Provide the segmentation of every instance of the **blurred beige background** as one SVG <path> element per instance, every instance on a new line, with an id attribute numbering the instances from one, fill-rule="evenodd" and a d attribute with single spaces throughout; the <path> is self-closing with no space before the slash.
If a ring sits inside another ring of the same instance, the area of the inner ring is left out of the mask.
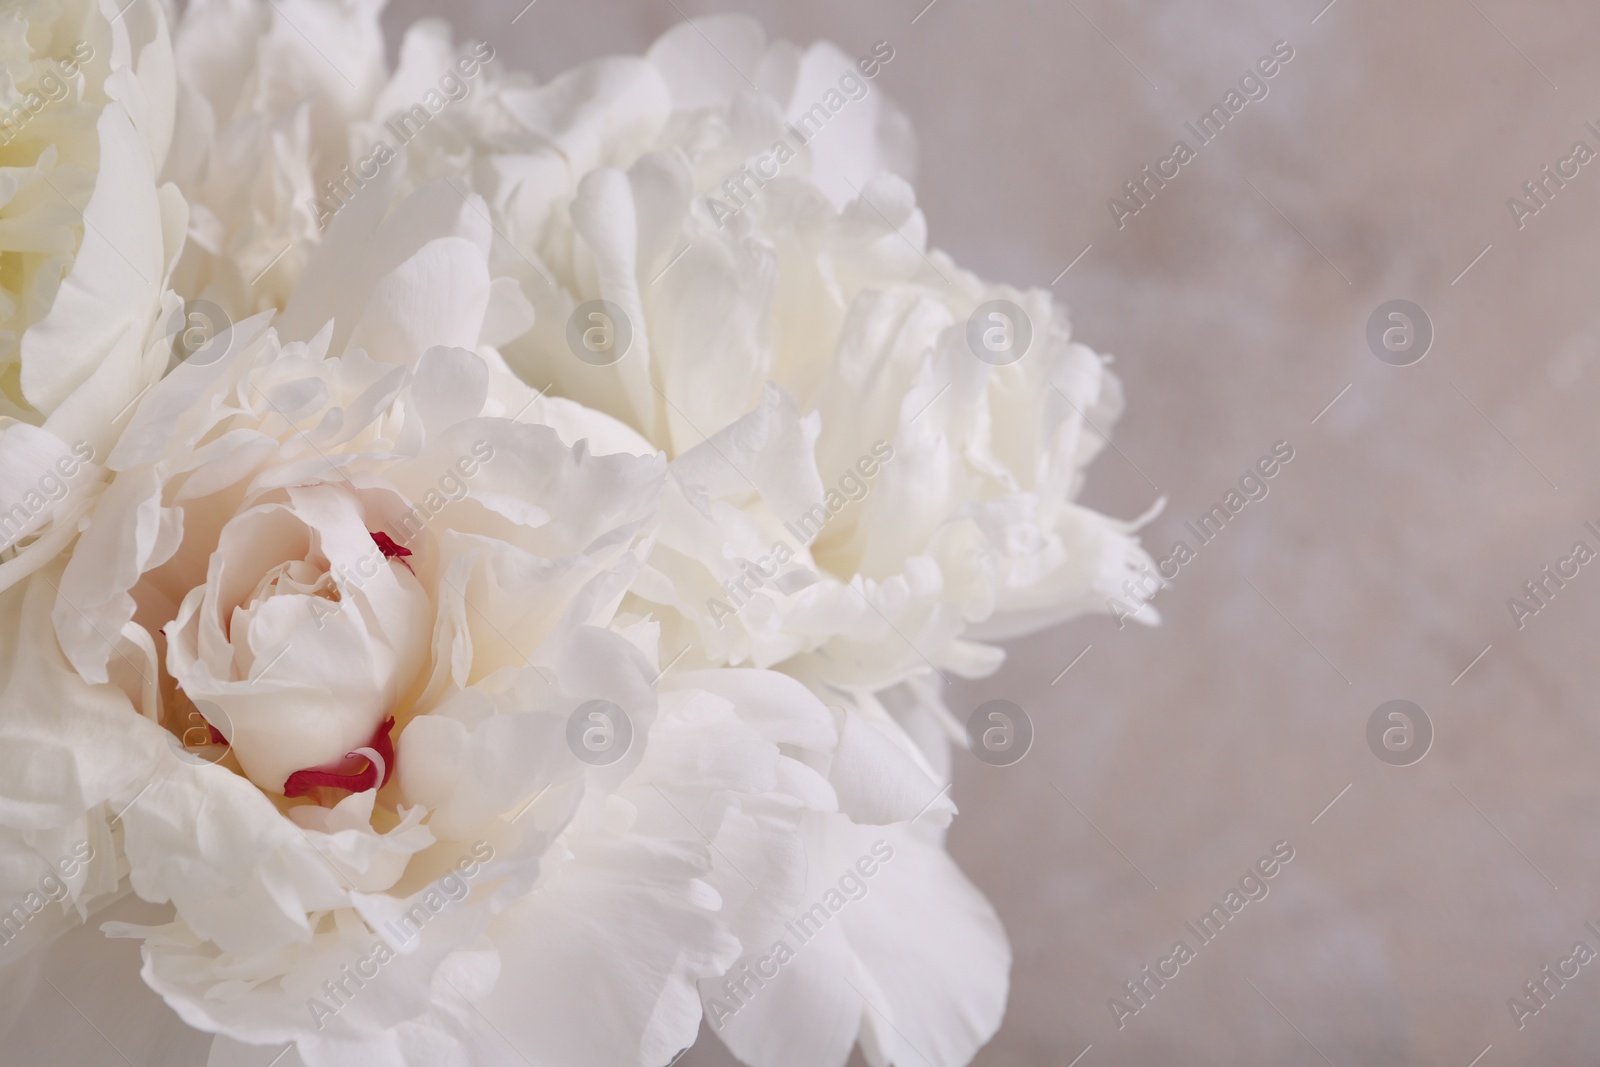
<path id="1" fill-rule="evenodd" d="M 1130 409 L 1093 473 L 1087 501 L 1125 516 L 1170 497 L 1145 539 L 1158 556 L 1279 439 L 1296 457 L 1156 601 L 1165 620 L 1156 630 L 1091 617 L 1017 644 L 1002 674 L 956 695 L 961 714 L 992 696 L 1018 701 L 1038 724 L 1034 750 L 1008 770 L 961 761 L 952 851 L 1002 915 L 1017 951 L 1008 1018 L 977 1064 L 1016 1064 L 1099 1065 L 1431 1065 L 1590 1064 L 1600 1049 L 1600 967 L 1585 967 L 1519 1032 L 1506 1001 L 1600 923 L 1600 728 L 1591 694 L 1599 677 L 1600 568 L 1585 568 L 1518 632 L 1506 602 L 1600 520 L 1596 411 L 1600 404 L 1600 164 L 1585 167 L 1520 232 L 1505 202 L 1600 124 L 1600 8 L 1570 0 L 1197 0 L 885 0 L 783 4 L 767 0 L 540 0 L 513 25 L 521 0 L 449 4 L 460 33 L 481 35 L 544 78 L 593 55 L 641 49 L 685 15 L 743 9 L 780 37 L 833 39 L 852 54 L 886 38 L 897 51 L 879 83 L 910 113 L 921 141 L 918 189 L 934 241 L 968 267 L 1015 284 L 1046 286 L 1091 243 L 1053 290 L 1072 307 L 1080 339 L 1117 355 Z M 1279 839 L 1296 849 L 1265 900 L 1251 904 L 1120 1032 L 1106 1001 L 1159 957 Z M 1295 56 L 1229 127 L 1119 231 L 1105 203 L 1185 132 L 1281 39 Z M 1410 368 L 1381 364 L 1363 339 L 1368 315 L 1395 297 L 1421 304 L 1436 330 L 1431 352 Z M 1368 715 L 1393 697 L 1416 701 L 1435 725 L 1433 750 L 1409 768 L 1380 763 L 1364 740 Z M 680 1064 L 697 1067 L 733 1063 L 709 1035 Z M 395 0 L 393 25 L 446 5 Z"/>
<path id="2" fill-rule="evenodd" d="M 1505 202 L 1600 125 L 1600 8 L 1574 0 L 1030 0 L 815 0 L 539 0 L 512 24 L 524 0 L 392 0 L 390 26 L 438 13 L 544 79 L 598 54 L 638 51 L 686 15 L 742 9 L 796 42 L 828 37 L 853 54 L 888 39 L 897 53 L 878 82 L 910 113 L 922 143 L 918 189 L 934 241 L 971 269 L 1019 285 L 1051 286 L 1072 308 L 1081 340 L 1117 355 L 1130 409 L 1092 473 L 1087 502 L 1127 517 L 1168 496 L 1145 540 L 1157 557 L 1279 440 L 1296 456 L 1156 600 L 1164 622 L 1154 630 L 1090 617 L 1016 644 L 1001 674 L 954 695 L 960 715 L 995 696 L 1024 705 L 1038 728 L 1033 751 L 1010 769 L 959 761 L 952 852 L 1000 910 L 1016 952 L 1008 1017 L 978 1065 L 1587 1066 L 1600 1054 L 1600 965 L 1588 965 L 1519 1031 L 1506 1002 L 1600 923 L 1600 728 L 1591 694 L 1600 678 L 1600 566 L 1585 567 L 1519 632 L 1506 602 L 1600 521 L 1596 410 L 1600 407 L 1600 161 L 1585 167 L 1520 231 Z M 1280 839 L 1296 850 L 1262 902 L 1250 904 L 1120 1031 L 1106 1002 L 1159 957 Z M 1119 231 L 1105 203 L 1208 110 L 1279 40 L 1295 57 L 1210 145 Z M 1436 331 L 1430 353 L 1410 368 L 1380 363 L 1363 337 L 1370 314 L 1396 297 L 1420 303 Z M 1419 703 L 1437 732 L 1430 753 L 1411 767 L 1386 766 L 1367 747 L 1368 716 L 1395 697 Z M 101 1063 L 108 1049 L 89 1031 L 61 1036 L 61 1063 Z M 734 1062 L 708 1033 L 681 1067 L 723 1067 Z M 162 1064 L 204 1039 L 172 1036 L 136 1045 Z"/>

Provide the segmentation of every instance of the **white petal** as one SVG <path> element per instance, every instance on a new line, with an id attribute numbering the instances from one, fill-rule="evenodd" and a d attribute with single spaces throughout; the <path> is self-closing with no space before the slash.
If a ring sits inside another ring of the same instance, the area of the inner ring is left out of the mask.
<path id="1" fill-rule="evenodd" d="M 144 332 L 154 319 L 165 263 L 162 211 L 148 149 L 122 107 L 112 103 L 103 111 L 98 125 L 101 143 L 101 170 L 92 197 L 84 212 L 85 234 L 72 270 L 64 280 L 49 314 L 24 334 L 22 384 L 30 403 L 45 413 L 60 405 L 114 350 L 122 360 L 138 360 L 143 354 Z"/>

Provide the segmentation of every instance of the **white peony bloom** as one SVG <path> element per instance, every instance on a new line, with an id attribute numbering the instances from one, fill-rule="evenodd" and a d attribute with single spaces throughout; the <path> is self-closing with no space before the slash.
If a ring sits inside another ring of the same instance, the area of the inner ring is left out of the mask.
<path id="1" fill-rule="evenodd" d="M 215 1034 L 214 1067 L 245 1061 L 244 1045 L 294 1044 L 307 1065 L 664 1064 L 694 1039 L 702 1015 L 738 1057 L 757 1067 L 842 1067 L 858 1043 L 871 1064 L 965 1064 L 1000 1025 L 1011 955 L 995 912 L 944 852 L 953 742 L 963 731 L 942 695 L 951 676 L 984 677 L 1001 663 L 995 641 L 1103 607 L 1148 560 L 1128 523 L 1078 505 L 1086 471 L 1123 406 L 1108 360 L 1072 340 L 1066 312 L 1046 293 L 984 283 L 930 248 L 909 180 L 914 152 L 907 122 L 876 85 L 894 47 L 769 44 L 753 20 L 721 17 L 678 26 L 641 57 L 608 57 L 540 85 L 431 21 L 412 26 L 389 73 L 373 0 L 194 0 L 168 43 L 159 0 L 139 0 L 125 15 L 72 0 L 48 8 L 106 35 L 106 75 L 75 90 L 96 116 L 101 176 L 69 197 L 119 196 L 153 289 L 108 281 L 93 197 L 79 230 L 56 231 L 34 292 L 71 261 L 53 307 L 18 322 L 0 485 L 24 499 L 20 552 L 0 565 L 0 881 L 25 889 L 54 867 L 79 917 L 121 883 L 171 913 L 163 926 L 109 928 L 142 941 L 144 978 L 189 1025 Z M 221 332 L 141 395 L 169 360 L 167 273 L 183 301 L 209 301 Z M 0 39 L 11 81 L 21 86 L 67 29 Z M 26 166 L 56 167 L 52 144 Z"/>
<path id="2" fill-rule="evenodd" d="M 189 239 L 174 283 L 181 293 L 207 302 L 206 311 L 226 321 L 285 306 L 333 219 L 356 199 L 386 198 L 380 210 L 438 177 L 457 175 L 460 166 L 448 159 L 445 115 L 501 79 L 492 46 L 482 41 L 456 48 L 442 19 L 420 20 L 407 30 L 394 71 L 388 69 L 379 19 L 385 0 L 198 0 L 188 5 L 174 32 L 180 119 L 166 174 L 182 189 L 193 210 Z M 431 126 L 424 160 L 408 169 L 407 153 Z"/>
<path id="3" fill-rule="evenodd" d="M 1120 388 L 1105 359 L 1072 340 L 1066 312 L 1046 293 L 984 283 L 929 247 L 909 178 L 912 153 L 907 125 L 873 80 L 895 56 L 883 41 L 850 56 L 830 45 L 769 44 L 753 20 L 721 17 L 674 28 L 641 57 L 608 57 L 541 85 L 509 84 L 469 105 L 447 130 L 472 153 L 460 173 L 494 205 L 497 269 L 516 277 L 537 312 L 532 330 L 500 347 L 525 380 L 614 416 L 671 458 L 658 539 L 622 609 L 661 624 L 664 644 L 686 666 L 754 665 L 788 672 L 839 709 L 841 741 L 829 772 L 843 814 L 808 817 L 808 865 L 818 879 L 874 825 L 916 854 L 925 879 L 884 882 L 904 940 L 871 936 L 855 921 L 836 928 L 844 946 L 785 974 L 752 1023 L 743 1014 L 722 1033 L 740 1057 L 759 1066 L 843 1062 L 856 1035 L 873 1064 L 911 1060 L 896 1031 L 938 1065 L 965 1063 L 1000 1023 L 1009 955 L 994 915 L 939 851 L 950 741 L 964 732 L 941 695 L 950 676 L 983 677 L 999 666 L 1001 650 L 983 642 L 1027 632 L 1106 605 L 1149 560 L 1133 533 L 1139 523 L 1114 520 L 1077 504 L 1087 468 L 1123 408 Z M 897 959 L 915 946 L 948 998 L 896 986 Z M 805 1031 L 819 999 L 839 1014 L 820 1045 L 774 1038 Z"/>
<path id="4" fill-rule="evenodd" d="M 839 805 L 836 813 L 817 807 L 803 817 L 807 881 L 800 906 L 791 911 L 783 928 L 770 940 L 743 940 L 741 957 L 724 975 L 700 982 L 708 1025 L 743 1062 L 770 1067 L 845 1063 L 858 1041 L 869 1064 L 966 1064 L 997 1029 L 1004 1010 L 1012 954 L 993 908 L 944 851 L 943 837 L 955 810 L 938 782 L 950 780 L 949 750 L 935 731 L 910 741 L 921 721 L 898 713 L 938 699 L 916 689 L 938 684 L 914 682 L 879 701 L 867 696 L 833 709 L 839 729 L 839 743 L 828 755 L 827 774 Z"/>
<path id="5" fill-rule="evenodd" d="M 838 740 L 834 718 L 804 686 L 780 674 L 747 670 L 665 674 L 654 625 L 612 625 L 617 606 L 648 551 L 666 462 L 658 454 L 596 453 L 522 417 L 538 408 L 586 438 L 627 437 L 608 417 L 535 396 L 480 339 L 503 307 L 488 273 L 486 211 L 439 184 L 402 201 L 393 212 L 343 214 L 306 270 L 307 290 L 274 327 L 264 315 L 241 322 L 177 367 L 141 399 L 106 464 L 115 473 L 68 556 L 6 593 L 19 629 L 1 633 L 9 681 L 0 745 L 52 758 L 6 784 L 7 804 L 71 803 L 141 898 L 173 909 L 165 925 L 107 927 L 143 941 L 144 978 L 189 1025 L 218 1034 L 216 1049 L 293 1042 L 305 1064 L 460 1065 L 559 1062 L 660 1066 L 694 1040 L 702 1013 L 697 983 L 725 972 L 746 945 L 772 939 L 803 896 L 805 818 L 838 809 L 826 763 Z M 27 696 L 68 683 L 81 694 L 62 709 Z"/>
<path id="6" fill-rule="evenodd" d="M 352 124 L 367 118 L 386 80 L 383 37 L 377 20 L 384 0 L 195 0 L 187 5 L 173 32 L 178 86 L 178 121 L 166 175 L 182 189 L 192 208 L 188 240 L 173 283 L 189 300 L 204 299 L 230 321 L 284 304 L 320 239 L 321 229 L 314 206 L 321 183 L 334 179 L 352 159 Z"/>
<path id="7" fill-rule="evenodd" d="M 936 668 L 975 677 L 995 669 L 999 653 L 969 639 L 1025 632 L 1104 605 L 1147 560 L 1127 525 L 1075 505 L 1085 470 L 1123 406 L 1119 386 L 1101 358 L 1071 340 L 1065 312 L 1047 294 L 987 285 L 924 246 L 925 225 L 905 181 L 893 173 L 902 126 L 863 73 L 874 65 L 819 45 L 797 61 L 789 45 L 766 46 L 746 20 L 718 20 L 704 26 L 733 66 L 754 73 L 760 92 L 733 75 L 706 75 L 710 50 L 693 25 L 673 30 L 641 61 L 602 60 L 532 94 L 542 106 L 515 98 L 543 136 L 558 143 L 598 141 L 590 168 L 540 200 L 523 188 L 493 191 L 509 239 L 543 256 L 540 274 L 503 251 L 503 270 L 519 273 L 539 315 L 534 330 L 503 349 L 524 376 L 617 416 L 671 456 L 686 506 L 670 508 L 652 578 L 635 590 L 654 612 L 666 609 L 671 642 L 699 662 L 773 664 L 799 657 L 825 683 L 870 691 Z M 566 325 L 579 303 L 599 299 L 623 316 L 633 337 L 627 354 L 602 368 L 574 356 Z M 968 320 L 996 299 L 1015 307 L 1032 338 L 1022 359 L 995 366 L 970 346 Z M 822 120 L 807 118 L 816 99 L 839 107 L 770 181 L 778 151 Z M 582 76 L 599 82 L 590 108 L 555 109 Z M 525 161 L 502 149 L 479 172 L 506 172 Z M 648 127 L 638 85 L 655 88 L 654 127 Z M 876 146 L 841 160 L 824 148 L 840 143 Z M 746 191 L 731 210 L 728 184 Z"/>
<path id="8" fill-rule="evenodd" d="M 176 303 L 161 294 L 182 240 L 185 210 L 176 190 L 156 183 L 172 132 L 174 87 L 165 9 L 159 1 L 25 0 L 0 10 L 0 328 L 0 706 L 0 898 L 6 902 L 1 935 L 11 959 L 51 939 L 117 888 L 119 872 L 105 804 L 142 780 L 154 751 L 147 745 L 89 744 L 124 737 L 130 692 L 138 705 L 156 696 L 120 656 L 107 673 L 118 684 L 87 684 L 63 657 L 48 622 L 61 572 L 58 556 L 77 533 L 77 525 L 104 484 L 104 462 L 121 416 L 169 362 L 165 325 Z"/>
<path id="9" fill-rule="evenodd" d="M 156 184 L 172 134 L 174 98 L 171 48 L 164 7 L 158 0 L 114 4 L 109 0 L 29 0 L 7 5 L 0 17 L 0 274 L 0 556 L 0 589 L 43 566 L 70 540 L 76 519 L 97 490 L 117 419 L 167 365 L 169 337 L 163 335 L 175 302 L 162 300 L 165 282 L 182 242 L 186 211 L 177 189 Z"/>

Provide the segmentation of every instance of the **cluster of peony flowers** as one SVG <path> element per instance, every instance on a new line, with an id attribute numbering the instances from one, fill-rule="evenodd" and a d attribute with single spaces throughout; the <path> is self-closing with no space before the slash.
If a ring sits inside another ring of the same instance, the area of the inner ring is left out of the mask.
<path id="1" fill-rule="evenodd" d="M 24 0 L 0 13 L 0 700 L 0 908 L 78 863 L 0 950 L 0 968 L 86 922 L 141 943 L 143 980 L 186 1025 L 213 1035 L 211 1064 L 243 1063 L 244 1046 L 286 1046 L 307 1067 L 568 1064 L 665 1067 L 706 1027 L 755 1067 L 842 1067 L 857 1045 L 873 1064 L 965 1064 L 1001 1024 L 1011 955 L 995 912 L 944 851 L 953 757 L 966 717 L 946 706 L 951 679 L 991 675 L 1003 640 L 1103 606 L 1148 562 L 1133 529 L 1074 502 L 1123 400 L 1105 359 L 1071 340 L 1065 311 L 1047 294 L 985 283 L 926 246 L 906 121 L 872 82 L 894 51 L 769 43 L 749 19 L 684 23 L 641 56 L 603 58 L 541 84 L 433 19 L 411 26 L 389 71 L 375 0 L 191 0 L 178 17 L 160 0 Z M 1020 358 L 979 359 L 968 323 L 996 301 L 1026 325 Z M 94 919 L 128 894 L 165 910 L 159 926 Z"/>

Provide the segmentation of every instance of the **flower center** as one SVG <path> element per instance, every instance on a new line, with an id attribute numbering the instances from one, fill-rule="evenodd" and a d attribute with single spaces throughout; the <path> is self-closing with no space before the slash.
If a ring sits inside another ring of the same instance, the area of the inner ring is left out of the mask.
<path id="1" fill-rule="evenodd" d="M 276 595 L 298 595 L 315 596 L 334 601 L 340 600 L 340 592 L 331 573 L 306 560 L 290 560 L 278 564 L 267 571 L 246 603 L 255 603 Z"/>
<path id="2" fill-rule="evenodd" d="M 381 531 L 370 531 L 372 539 L 386 559 L 399 559 L 414 575 L 415 572 L 407 558 L 413 554 L 412 550 L 398 544 L 387 534 Z"/>
<path id="3" fill-rule="evenodd" d="M 342 760 L 330 765 L 296 771 L 286 780 L 283 792 L 286 797 L 295 798 L 307 795 L 317 788 L 326 787 L 357 793 L 380 787 L 388 782 L 394 767 L 394 746 L 390 736 L 396 720 L 390 716 L 379 728 L 369 745 L 348 752 Z"/>

